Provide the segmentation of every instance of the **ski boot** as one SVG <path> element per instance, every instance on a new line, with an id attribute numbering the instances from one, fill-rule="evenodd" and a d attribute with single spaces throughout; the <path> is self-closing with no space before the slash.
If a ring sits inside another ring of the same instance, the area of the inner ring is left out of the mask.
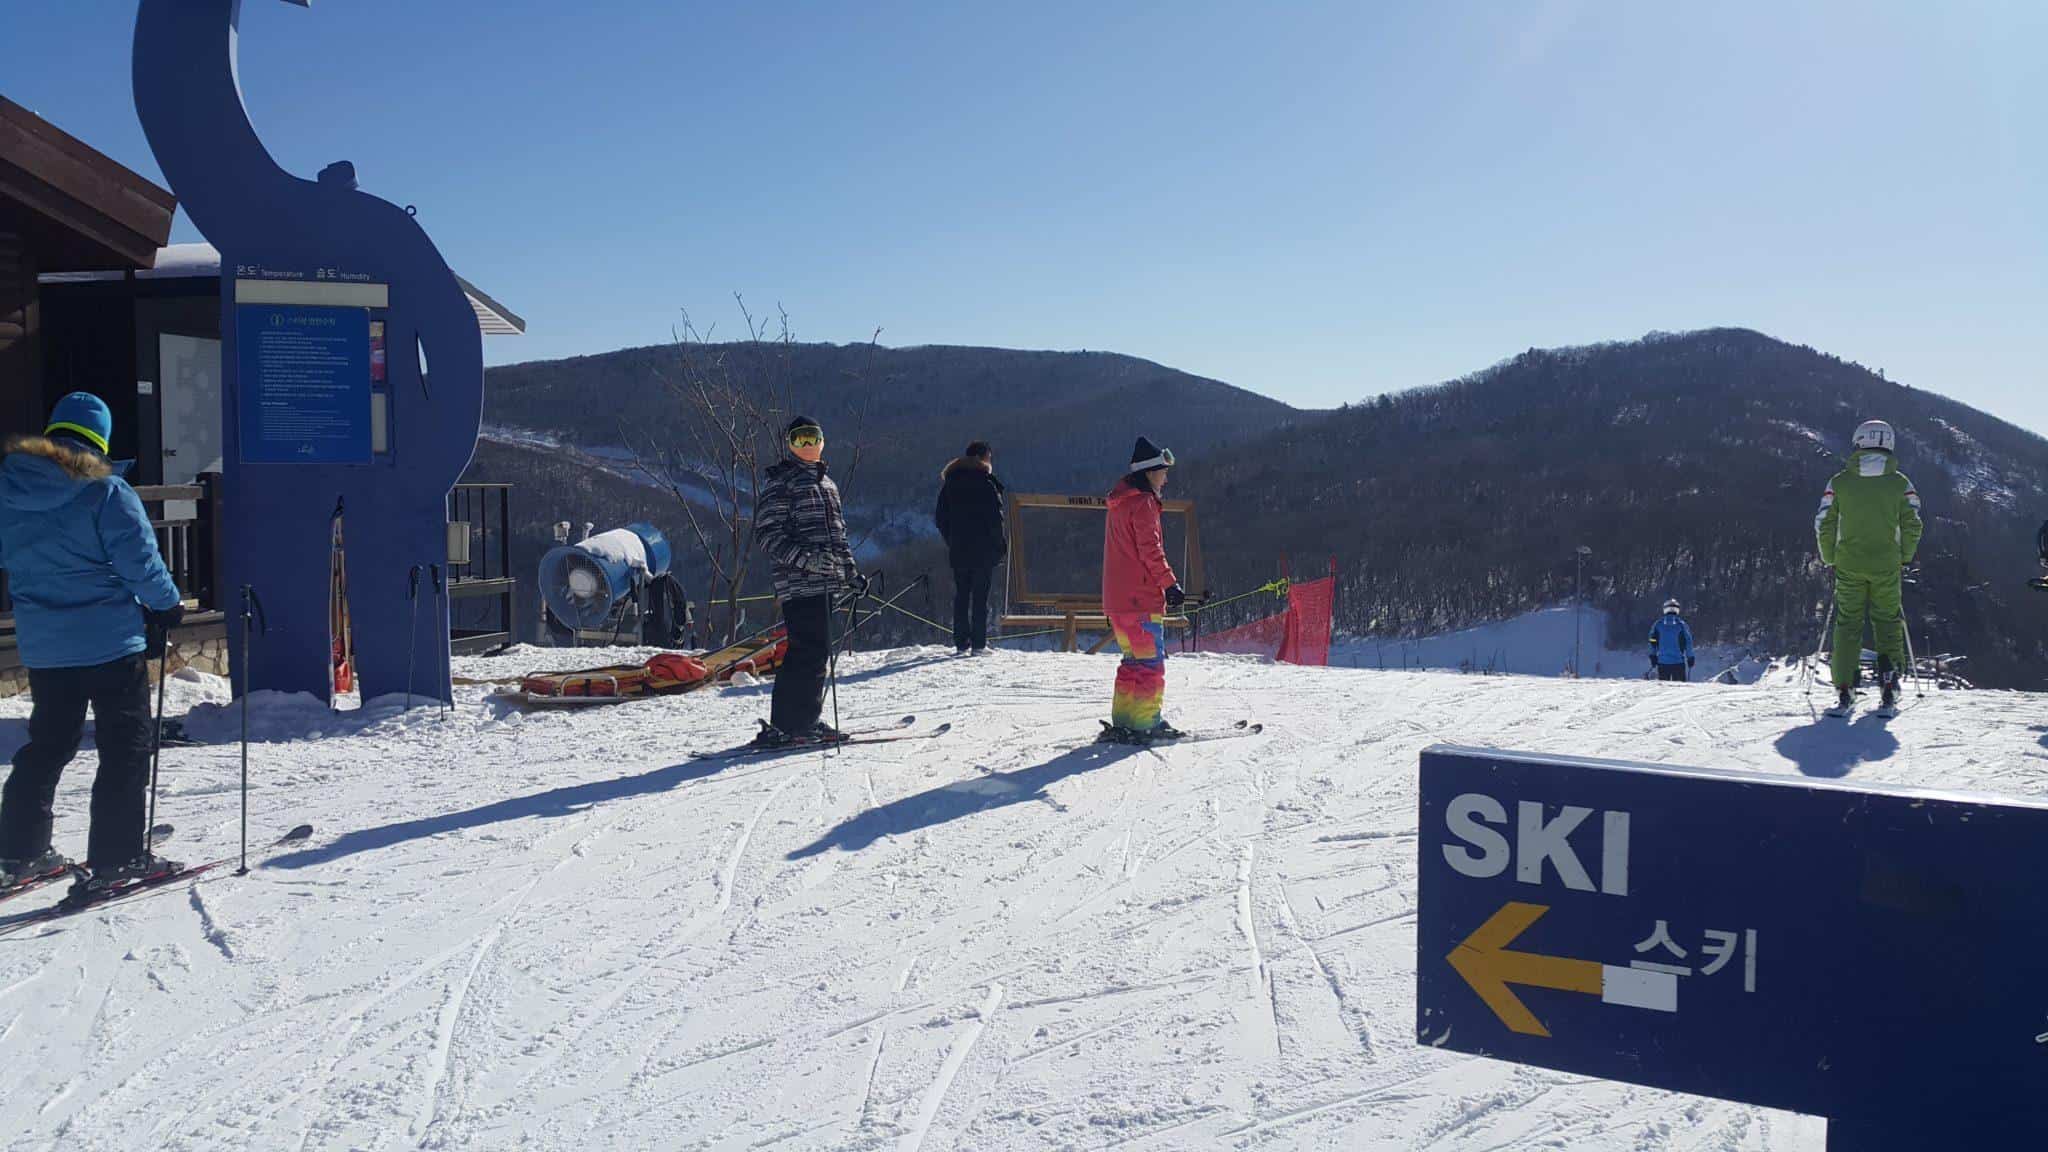
<path id="1" fill-rule="evenodd" d="M 1163 720 L 1149 729 L 1135 729 L 1103 723 L 1103 730 L 1097 742 L 1144 746 L 1180 739 L 1184 733 Z"/>
<path id="2" fill-rule="evenodd" d="M 1145 743 L 1156 743 L 1173 741 L 1182 738 L 1186 733 L 1174 727 L 1163 718 L 1145 734 Z"/>
<path id="3" fill-rule="evenodd" d="M 34 882 L 56 878 L 72 867 L 72 862 L 51 849 L 46 849 L 38 856 L 20 859 L 0 859 L 0 892 Z"/>
<path id="4" fill-rule="evenodd" d="M 1137 730 L 1121 726 L 1113 725 L 1106 721 L 1102 721 L 1102 730 L 1097 738 L 1097 743 L 1116 744 L 1135 744 L 1142 743 L 1142 734 Z"/>
<path id="5" fill-rule="evenodd" d="M 169 877 L 185 869 L 182 863 L 150 853 L 143 853 L 122 864 L 109 867 L 97 867 L 89 862 L 85 865 L 85 874 L 75 881 L 65 900 L 72 904 L 89 904 L 121 894 L 125 890 Z"/>
<path id="6" fill-rule="evenodd" d="M 1844 717 L 1850 714 L 1854 707 L 1854 689 L 1849 686 L 1837 686 L 1837 703 L 1825 713 L 1830 716 Z"/>
<path id="7" fill-rule="evenodd" d="M 775 749 L 789 747 L 805 742 L 801 739 L 785 732 L 765 720 L 760 722 L 760 730 L 749 744 L 750 748 Z"/>
<path id="8" fill-rule="evenodd" d="M 833 727 L 820 719 L 811 728 L 801 742 L 828 744 L 842 743 L 848 739 L 847 734 Z"/>

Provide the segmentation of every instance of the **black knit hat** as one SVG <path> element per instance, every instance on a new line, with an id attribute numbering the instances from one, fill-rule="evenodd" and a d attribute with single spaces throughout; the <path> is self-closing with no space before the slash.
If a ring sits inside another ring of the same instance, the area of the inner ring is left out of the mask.
<path id="1" fill-rule="evenodd" d="M 1134 472 L 1147 472 L 1162 468 L 1172 467 L 1174 463 L 1173 455 L 1170 450 L 1161 449 L 1155 445 L 1146 437 L 1140 436 L 1136 441 L 1131 457 L 1129 471 Z"/>
<path id="2" fill-rule="evenodd" d="M 822 426 L 815 420 L 807 416 L 799 415 L 789 422 L 785 430 L 785 437 L 793 436 L 799 429 L 808 427 L 817 429 L 822 436 Z"/>

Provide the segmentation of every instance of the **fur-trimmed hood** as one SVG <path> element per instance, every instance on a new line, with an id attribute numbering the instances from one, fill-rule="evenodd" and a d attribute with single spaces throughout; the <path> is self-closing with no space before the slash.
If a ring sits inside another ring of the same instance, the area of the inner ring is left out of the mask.
<path id="1" fill-rule="evenodd" d="M 76 498 L 84 486 L 116 476 L 116 467 L 100 454 L 67 441 L 44 436 L 17 436 L 6 442 L 0 466 L 0 503 L 27 511 L 39 511 L 59 507 Z"/>
<path id="2" fill-rule="evenodd" d="M 941 480 L 950 478 L 956 471 L 975 471 L 987 473 L 993 480 L 994 476 L 992 464 L 982 459 L 962 456 L 952 459 L 941 471 Z"/>

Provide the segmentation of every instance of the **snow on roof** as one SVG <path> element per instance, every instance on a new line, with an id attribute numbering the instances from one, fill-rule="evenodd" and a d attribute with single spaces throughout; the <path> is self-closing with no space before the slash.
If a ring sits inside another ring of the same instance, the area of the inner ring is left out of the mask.
<path id="1" fill-rule="evenodd" d="M 137 277 L 143 279 L 191 278 L 216 276 L 220 273 L 221 259 L 218 250 L 208 242 L 170 244 L 158 250 L 154 266 L 137 272 Z"/>
<path id="2" fill-rule="evenodd" d="M 220 275 L 221 261 L 218 249 L 209 242 L 174 244 L 158 249 L 153 267 L 135 272 L 138 279 L 161 280 L 209 278 Z M 486 335 L 519 335 L 525 332 L 525 321 L 459 275 L 458 280 L 478 319 L 481 331 Z M 55 272 L 38 276 L 39 283 L 73 283 L 121 279 L 120 272 Z"/>

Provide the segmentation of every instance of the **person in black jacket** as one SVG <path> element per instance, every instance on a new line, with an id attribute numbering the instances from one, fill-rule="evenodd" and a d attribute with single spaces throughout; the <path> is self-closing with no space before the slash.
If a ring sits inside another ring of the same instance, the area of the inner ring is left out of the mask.
<path id="1" fill-rule="evenodd" d="M 825 470 L 823 431 L 816 421 L 799 415 L 786 428 L 785 447 L 790 455 L 767 470 L 756 508 L 756 535 L 772 564 L 773 583 L 781 604 L 788 641 L 787 653 L 774 681 L 770 719 L 757 741 L 764 745 L 836 741 L 844 737 L 821 720 L 831 643 L 829 623 L 833 600 L 848 589 L 863 593 L 867 586 L 849 546 L 839 490 Z"/>
<path id="2" fill-rule="evenodd" d="M 943 483 L 935 506 L 935 525 L 947 545 L 954 578 L 954 642 L 958 654 L 984 654 L 987 650 L 988 599 L 994 571 L 1007 554 L 1004 487 L 994 474 L 992 448 L 986 441 L 971 442 L 963 455 L 950 462 L 942 472 Z"/>

